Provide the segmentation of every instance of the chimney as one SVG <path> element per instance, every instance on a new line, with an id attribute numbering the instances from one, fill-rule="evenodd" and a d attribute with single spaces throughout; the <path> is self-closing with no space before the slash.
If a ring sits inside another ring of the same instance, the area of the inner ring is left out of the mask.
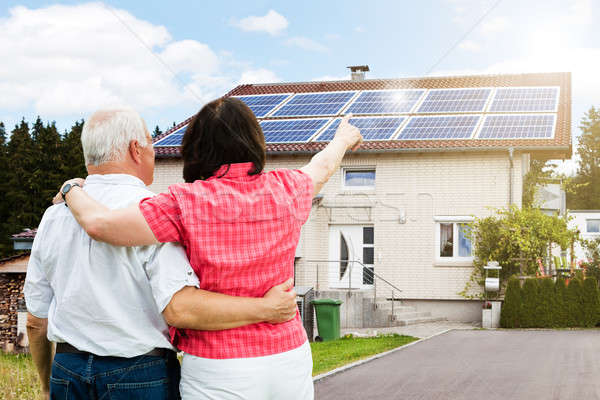
<path id="1" fill-rule="evenodd" d="M 366 72 L 370 71 L 369 66 L 367 65 L 361 65 L 359 66 L 348 66 L 348 67 L 351 71 L 351 80 L 354 81 L 361 81 L 365 80 L 365 78 Z"/>

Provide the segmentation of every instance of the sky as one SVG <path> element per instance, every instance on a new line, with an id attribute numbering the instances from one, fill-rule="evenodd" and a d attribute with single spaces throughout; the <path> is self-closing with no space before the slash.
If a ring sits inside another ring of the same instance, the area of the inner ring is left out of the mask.
<path id="1" fill-rule="evenodd" d="M 31 123 L 38 115 L 45 121 L 55 121 L 61 132 L 102 106 L 128 105 L 139 111 L 151 130 L 157 125 L 163 130 L 197 112 L 204 103 L 226 93 L 241 83 L 286 82 L 349 79 L 347 66 L 368 64 L 371 68 L 366 78 L 393 78 L 450 75 L 570 71 L 573 75 L 572 134 L 577 137 L 580 118 L 592 105 L 600 106 L 600 25 L 593 22 L 600 14 L 600 0 L 448 0 L 296 1 L 249 1 L 109 0 L 101 2 L 23 0 L 4 0 L 0 6 L 0 118 L 10 131 L 23 117 Z M 560 167 L 566 172 L 573 172 L 576 163 L 567 162 Z"/>

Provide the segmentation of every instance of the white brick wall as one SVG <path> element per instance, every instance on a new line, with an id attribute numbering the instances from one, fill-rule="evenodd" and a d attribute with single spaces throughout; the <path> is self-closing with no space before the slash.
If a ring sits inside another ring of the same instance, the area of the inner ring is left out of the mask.
<path id="1" fill-rule="evenodd" d="M 314 207 L 311 216 L 302 233 L 302 257 L 297 261 L 296 278 L 298 285 L 309 285 L 322 290 L 327 289 L 328 265 L 319 264 L 317 277 L 317 265 L 305 263 L 306 259 L 328 259 L 328 224 L 373 224 L 375 228 L 375 271 L 403 290 L 402 297 L 416 299 L 463 299 L 457 293 L 462 290 L 470 275 L 472 266 L 440 266 L 435 264 L 435 227 L 434 216 L 483 216 L 492 214 L 488 207 L 505 207 L 508 203 L 508 186 L 509 162 L 507 153 L 476 152 L 449 152 L 445 153 L 388 153 L 348 155 L 343 162 L 343 166 L 376 166 L 376 191 L 359 194 L 342 191 L 339 170 L 323 188 L 323 204 L 372 205 L 370 216 L 365 208 L 335 209 L 330 213 L 323 207 Z M 155 191 L 164 191 L 170 183 L 181 182 L 182 160 L 157 160 L 154 184 L 150 188 Z M 298 168 L 308 162 L 310 156 L 278 155 L 268 157 L 267 169 L 282 168 Z M 515 153 L 513 177 L 513 202 L 521 205 L 523 161 L 527 159 Z M 398 223 L 400 214 L 406 215 L 406 224 Z"/>

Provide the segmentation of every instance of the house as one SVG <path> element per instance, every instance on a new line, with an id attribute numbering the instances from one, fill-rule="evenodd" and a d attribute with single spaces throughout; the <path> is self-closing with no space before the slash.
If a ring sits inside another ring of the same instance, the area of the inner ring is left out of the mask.
<path id="1" fill-rule="evenodd" d="M 596 239 L 600 239 L 600 210 L 569 210 L 568 214 L 570 218 L 568 225 L 570 229 L 575 229 L 579 231 L 581 239 L 591 241 Z M 588 259 L 586 252 L 578 242 L 576 242 L 573 247 L 573 251 L 576 261 Z"/>
<path id="2" fill-rule="evenodd" d="M 546 159 L 570 158 L 571 154 L 571 73 L 546 73 L 389 79 L 365 79 L 366 68 L 352 70 L 352 80 L 335 81 L 240 85 L 225 95 L 239 97 L 252 108 L 260 122 L 267 141 L 267 169 L 302 167 L 331 138 L 341 116 L 353 112 L 352 123 L 360 127 L 366 140 L 360 150 L 346 156 L 341 167 L 314 201 L 311 215 L 303 230 L 295 264 L 296 285 L 314 287 L 317 296 L 343 299 L 341 314 L 343 328 L 395 325 L 439 318 L 461 321 L 475 321 L 481 319 L 480 302 L 459 296 L 472 273 L 472 249 L 466 226 L 473 218 L 491 215 L 492 209 L 521 204 L 523 179 L 533 158 Z M 166 191 L 169 185 L 182 181 L 182 164 L 179 147 L 189 117 L 155 140 L 156 162 L 155 179 L 151 189 L 156 192 Z"/>

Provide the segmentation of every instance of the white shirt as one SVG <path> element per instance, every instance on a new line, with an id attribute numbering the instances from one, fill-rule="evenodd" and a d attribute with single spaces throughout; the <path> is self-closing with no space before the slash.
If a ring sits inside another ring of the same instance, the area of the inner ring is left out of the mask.
<path id="1" fill-rule="evenodd" d="M 25 298 L 28 311 L 38 318 L 48 318 L 48 339 L 55 342 L 66 342 L 80 350 L 103 356 L 131 357 L 143 354 L 155 348 L 172 348 L 169 341 L 168 328 L 161 314 L 173 295 L 185 286 L 199 286 L 198 279 L 191 267 L 182 246 L 171 243 L 153 246 L 133 247 L 114 246 L 92 240 L 78 224 L 65 204 L 58 204 L 47 209 L 40 224 L 33 244 L 24 287 Z M 83 189 L 93 198 L 112 209 L 122 208 L 154 194 L 146 188 L 142 181 L 134 176 L 122 174 L 89 175 Z"/>

